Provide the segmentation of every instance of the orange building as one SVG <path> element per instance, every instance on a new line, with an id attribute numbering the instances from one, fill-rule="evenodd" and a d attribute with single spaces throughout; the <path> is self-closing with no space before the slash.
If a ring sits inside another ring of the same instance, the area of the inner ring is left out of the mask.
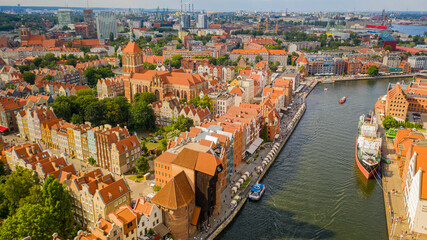
<path id="1" fill-rule="evenodd" d="M 386 115 L 391 115 L 391 116 L 405 120 L 407 115 L 408 111 L 412 112 L 427 113 L 427 79 L 418 78 L 414 81 L 407 85 L 398 83 L 393 85 L 394 84 L 389 84 L 387 95 L 386 108 Z"/>
<path id="2" fill-rule="evenodd" d="M 408 158 L 408 150 L 412 149 L 411 148 L 411 145 L 418 140 L 423 139 L 425 139 L 423 134 L 416 132 L 414 132 L 410 129 L 407 129 L 403 130 L 398 130 L 394 141 L 394 146 L 396 154 L 396 158 L 398 163 L 399 169 L 399 173 L 401 178 L 404 171 L 405 162 L 409 161 L 410 155 Z"/>
<path id="3" fill-rule="evenodd" d="M 162 209 L 164 213 L 164 220 L 165 224 L 171 231 L 175 239 L 188 239 L 191 234 L 195 232 L 196 228 L 195 226 L 198 219 L 197 211 L 200 215 L 200 207 L 196 212 L 195 201 L 195 192 L 194 192 L 186 174 L 182 171 L 172 178 L 151 200 L 154 203 Z"/>
<path id="4" fill-rule="evenodd" d="M 154 92 L 158 100 L 163 100 L 169 96 L 175 96 L 180 99 L 184 97 L 187 101 L 199 95 L 200 93 L 208 88 L 208 83 L 204 78 L 197 74 L 184 73 L 182 70 L 168 71 L 144 70 L 143 61 L 143 51 L 137 46 L 135 42 L 129 42 L 128 44 L 122 52 L 123 53 L 122 60 L 123 64 L 124 88 L 125 96 L 132 104 L 134 95 L 137 93 L 146 92 Z"/>
<path id="5" fill-rule="evenodd" d="M 178 155 L 170 152 L 164 152 L 158 157 L 154 160 L 155 181 L 156 185 L 163 187 L 166 185 L 169 180 L 173 177 L 172 174 L 172 163 L 177 156 Z"/>

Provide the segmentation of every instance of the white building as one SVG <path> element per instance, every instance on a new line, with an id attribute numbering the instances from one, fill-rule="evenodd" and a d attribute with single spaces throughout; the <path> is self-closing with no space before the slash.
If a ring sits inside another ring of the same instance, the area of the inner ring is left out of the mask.
<path id="1" fill-rule="evenodd" d="M 206 14 L 200 14 L 198 15 L 197 28 L 205 29 L 208 28 L 208 18 Z"/>
<path id="2" fill-rule="evenodd" d="M 150 202 L 144 202 L 144 198 L 139 198 L 136 202 L 134 209 L 135 212 L 139 213 L 140 217 L 138 220 L 137 233 L 138 238 L 142 238 L 143 237 L 148 233 L 150 229 L 154 229 L 158 226 L 162 224 L 163 220 L 162 215 L 162 210 L 156 205 Z"/>
<path id="3" fill-rule="evenodd" d="M 423 155 L 420 155 L 415 151 L 412 157 L 411 157 L 406 178 L 406 182 L 404 190 L 404 198 L 410 230 L 416 233 L 427 234 L 427 174 L 425 173 L 427 168 L 427 156 Z"/>
<path id="4" fill-rule="evenodd" d="M 408 58 L 408 62 L 413 70 L 423 70 L 427 69 L 427 56 L 412 56 Z"/>
<path id="5" fill-rule="evenodd" d="M 98 39 L 109 39 L 111 33 L 113 33 L 115 39 L 117 38 L 118 34 L 117 26 L 117 22 L 115 13 L 109 12 L 102 12 L 96 14 L 96 22 Z"/>

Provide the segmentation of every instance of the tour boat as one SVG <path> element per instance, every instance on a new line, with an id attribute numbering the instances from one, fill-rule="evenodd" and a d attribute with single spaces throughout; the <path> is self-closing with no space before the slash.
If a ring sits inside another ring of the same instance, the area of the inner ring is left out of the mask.
<path id="1" fill-rule="evenodd" d="M 371 178 L 377 170 L 381 159 L 381 148 L 382 138 L 379 136 L 377 118 L 371 113 L 369 114 L 360 116 L 359 125 L 359 131 L 356 143 L 355 153 L 355 157 L 356 163 L 359 169 L 367 179 Z"/>
<path id="2" fill-rule="evenodd" d="M 249 195 L 249 199 L 254 200 L 259 200 L 263 194 L 265 190 L 265 188 L 264 184 L 256 183 L 251 189 L 251 191 Z"/>
<path id="3" fill-rule="evenodd" d="M 345 96 L 343 97 L 339 100 L 339 103 L 342 104 L 346 102 L 346 96 Z"/>

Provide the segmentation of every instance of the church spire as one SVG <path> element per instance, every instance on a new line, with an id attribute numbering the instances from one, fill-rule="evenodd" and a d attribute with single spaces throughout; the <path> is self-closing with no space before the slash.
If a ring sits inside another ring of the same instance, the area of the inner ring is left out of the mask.
<path id="1" fill-rule="evenodd" d="M 130 36 L 130 41 L 132 44 L 133 40 L 133 28 L 131 25 L 130 30 L 130 34 L 129 32 Z"/>

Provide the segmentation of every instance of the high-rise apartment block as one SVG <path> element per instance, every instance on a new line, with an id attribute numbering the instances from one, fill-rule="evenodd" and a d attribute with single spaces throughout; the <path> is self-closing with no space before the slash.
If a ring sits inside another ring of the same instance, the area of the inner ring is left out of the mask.
<path id="1" fill-rule="evenodd" d="M 198 15 L 197 28 L 205 29 L 208 28 L 208 18 L 206 14 L 200 14 Z"/>
<path id="2" fill-rule="evenodd" d="M 95 20 L 94 16 L 93 11 L 92 9 L 86 9 L 83 11 L 84 15 L 84 22 L 87 26 L 88 34 L 88 38 L 97 38 L 97 36 L 95 30 Z"/>
<path id="3" fill-rule="evenodd" d="M 97 13 L 96 18 L 96 22 L 98 39 L 109 39 L 111 32 L 114 36 L 114 39 L 116 39 L 118 35 L 117 25 L 116 18 L 115 14 L 111 12 L 100 12 L 102 13 Z"/>
<path id="4" fill-rule="evenodd" d="M 68 25 L 73 23 L 73 19 L 72 12 L 70 9 L 59 9 L 57 13 L 58 19 L 58 24 L 60 28 L 63 28 L 64 26 L 68 26 Z"/>

